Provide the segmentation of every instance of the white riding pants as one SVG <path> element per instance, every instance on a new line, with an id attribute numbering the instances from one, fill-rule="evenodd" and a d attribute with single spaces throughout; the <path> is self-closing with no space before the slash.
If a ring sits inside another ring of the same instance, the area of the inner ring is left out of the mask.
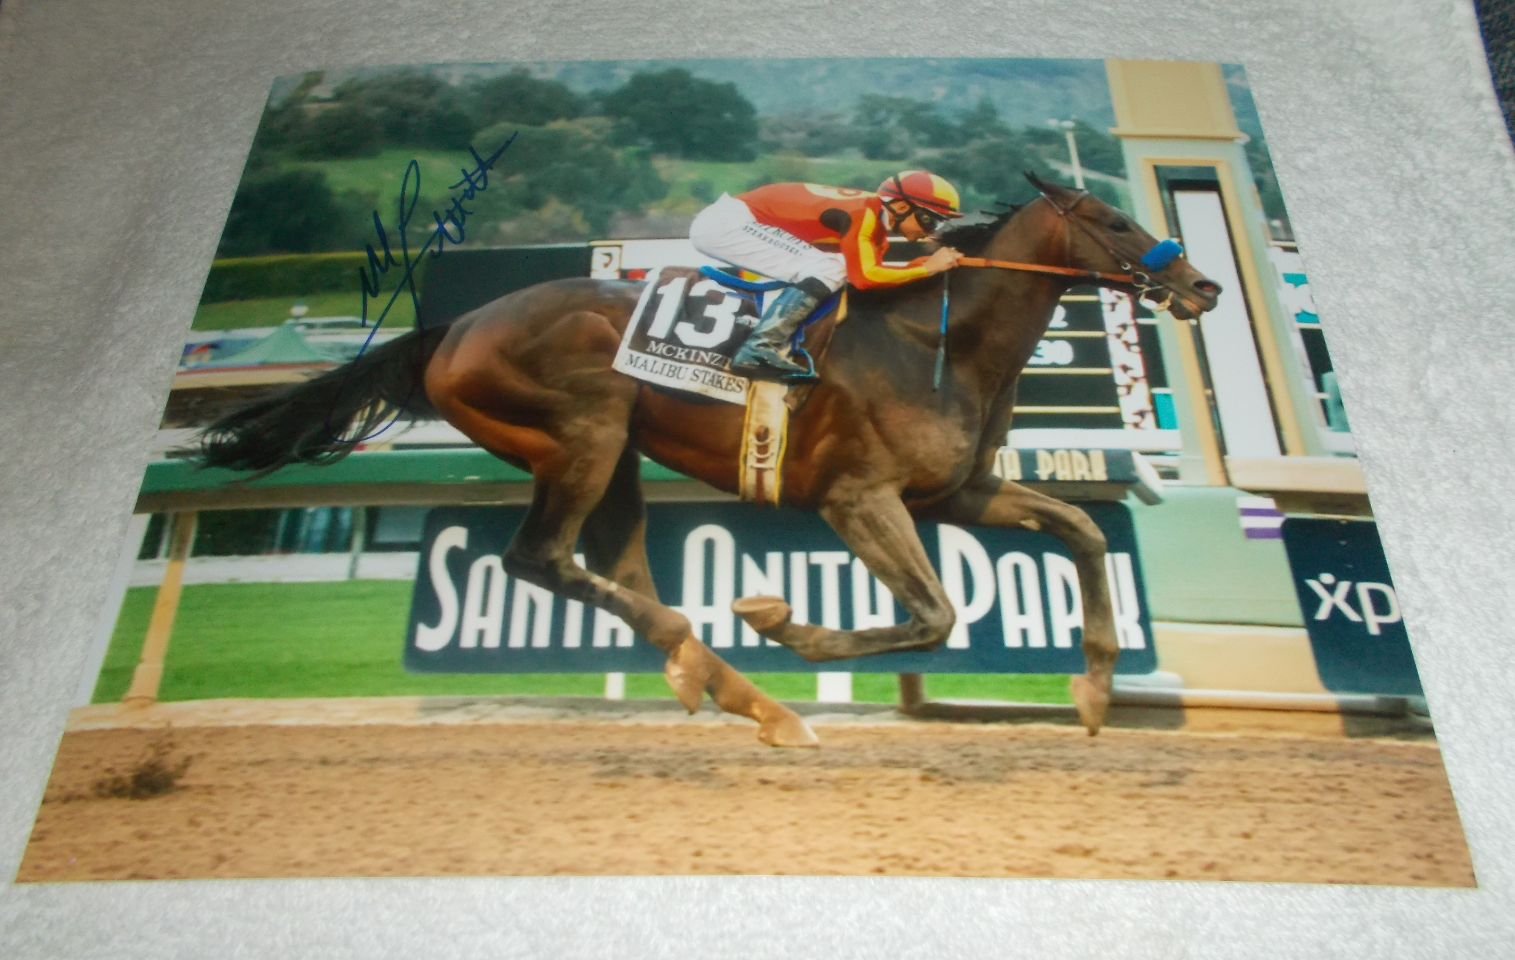
<path id="1" fill-rule="evenodd" d="M 845 259 L 840 254 L 828 253 L 781 229 L 758 222 L 745 202 L 724 194 L 696 217 L 690 227 L 690 242 L 702 254 L 775 279 L 794 284 L 811 277 L 821 282 L 834 292 L 847 282 Z"/>

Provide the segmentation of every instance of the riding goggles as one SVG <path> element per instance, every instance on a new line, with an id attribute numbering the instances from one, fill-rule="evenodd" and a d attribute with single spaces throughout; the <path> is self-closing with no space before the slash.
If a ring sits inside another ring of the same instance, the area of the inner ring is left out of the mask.
<path id="1" fill-rule="evenodd" d="M 934 233 L 941 224 L 947 222 L 950 218 L 919 205 L 911 202 L 908 198 L 902 197 L 890 200 L 889 204 L 904 202 L 908 208 L 904 214 L 900 214 L 894 211 L 892 207 L 887 205 L 894 229 L 898 230 L 899 224 L 914 214 L 919 226 L 927 233 Z"/>
<path id="2" fill-rule="evenodd" d="M 928 233 L 934 233 L 938 227 L 950 218 L 920 206 L 911 204 L 911 210 L 921 228 Z"/>

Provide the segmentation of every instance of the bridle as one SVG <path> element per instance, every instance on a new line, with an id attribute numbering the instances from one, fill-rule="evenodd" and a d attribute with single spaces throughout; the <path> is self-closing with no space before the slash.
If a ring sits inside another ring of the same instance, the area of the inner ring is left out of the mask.
<path id="1" fill-rule="evenodd" d="M 1071 260 L 1071 239 L 1069 225 L 1075 226 L 1119 264 L 1124 273 L 1111 273 L 1064 267 L 963 256 L 958 262 L 958 266 L 999 268 L 1074 277 L 1094 281 L 1099 284 L 1117 284 L 1136 287 L 1138 299 L 1147 299 L 1155 291 L 1167 291 L 1167 297 L 1159 304 L 1153 296 L 1153 303 L 1159 311 L 1169 309 L 1177 292 L 1143 272 L 1072 215 L 1079 205 L 1091 195 L 1088 190 L 1080 190 L 1075 200 L 1065 208 L 1044 193 L 1039 197 L 1050 205 L 1064 222 L 1064 239 L 1065 259 Z"/>
<path id="2" fill-rule="evenodd" d="M 1039 198 L 1048 202 L 1064 222 L 1063 248 L 1065 260 L 1072 260 L 1071 230 L 1067 226 L 1072 223 L 1119 264 L 1124 273 L 1111 273 L 1075 268 L 962 256 L 958 261 L 959 266 L 996 268 L 1073 277 L 1093 282 L 1097 285 L 1115 284 L 1137 288 L 1137 300 L 1146 299 L 1155 291 L 1166 290 L 1168 295 L 1161 303 L 1153 302 L 1158 310 L 1168 310 L 1177 294 L 1175 290 L 1153 278 L 1114 250 L 1100 237 L 1072 216 L 1078 205 L 1090 196 L 1089 190 L 1080 190 L 1074 201 L 1065 208 L 1043 192 Z M 933 392 L 940 389 L 945 365 L 950 301 L 950 270 L 943 272 L 941 319 L 933 381 Z M 1161 241 L 1143 256 L 1141 265 L 1154 270 L 1163 269 L 1175 259 L 1180 249 L 1173 241 Z"/>

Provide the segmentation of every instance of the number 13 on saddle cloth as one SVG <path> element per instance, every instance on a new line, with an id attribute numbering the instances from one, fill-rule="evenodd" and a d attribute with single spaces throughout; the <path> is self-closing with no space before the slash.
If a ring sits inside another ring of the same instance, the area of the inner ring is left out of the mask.
<path id="1" fill-rule="evenodd" d="M 667 391 L 689 393 L 746 407 L 742 448 L 741 495 L 744 500 L 777 506 L 789 409 L 787 384 L 745 378 L 730 372 L 731 358 L 760 320 L 755 301 L 689 267 L 663 267 L 650 272 L 612 366 L 617 371 Z M 835 310 L 811 323 L 807 341 L 812 352 L 819 354 L 829 340 L 832 328 L 845 317 L 845 296 Z"/>

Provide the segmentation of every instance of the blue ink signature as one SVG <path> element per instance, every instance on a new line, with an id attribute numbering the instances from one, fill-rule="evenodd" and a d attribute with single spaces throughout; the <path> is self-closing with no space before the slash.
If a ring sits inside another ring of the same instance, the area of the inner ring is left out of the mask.
<path id="1" fill-rule="evenodd" d="M 483 158 L 471 145 L 469 151 L 475 163 L 474 169 L 461 169 L 462 180 L 449 186 L 449 191 L 462 190 L 450 200 L 445 214 L 433 210 L 434 229 L 423 245 L 412 254 L 407 234 L 420 197 L 421 173 L 418 161 L 413 158 L 407 166 L 400 189 L 395 229 L 398 236 L 400 259 L 395 259 L 387 232 L 377 210 L 372 215 L 376 236 L 382 256 L 371 243 L 365 245 L 367 267 L 358 268 L 362 297 L 360 317 L 362 325 L 368 326 L 369 302 L 381 296 L 380 277 L 395 268 L 404 268 L 399 283 L 381 309 L 357 355 L 363 355 L 401 293 L 408 290 L 415 310 L 415 327 L 420 332 L 419 292 L 416 287 L 415 272 L 428 252 L 435 258 L 441 255 L 447 244 L 460 245 L 466 237 L 465 222 L 472 212 L 463 206 L 489 187 L 489 172 L 518 136 L 514 133 L 492 155 Z M 361 438 L 357 442 L 366 442 L 384 433 L 398 421 L 401 412 L 397 409 L 393 417 L 376 431 Z M 327 429 L 334 437 L 343 433 L 328 421 Z M 349 378 L 353 368 L 348 366 Z"/>
<path id="2" fill-rule="evenodd" d="M 412 255 L 407 235 L 413 214 L 420 197 L 421 175 L 418 160 L 412 159 L 407 166 L 400 189 L 396 227 L 401 255 L 397 261 L 391 249 L 389 237 L 376 209 L 372 215 L 375 230 L 382 253 L 382 258 L 371 243 L 365 245 L 367 268 L 359 267 L 360 284 L 362 289 L 361 322 L 367 326 L 369 301 L 380 298 L 380 277 L 394 267 L 404 267 L 400 283 L 384 305 L 375 323 L 375 329 L 380 326 L 402 291 L 409 291 L 419 324 L 419 295 L 415 282 L 415 271 L 428 251 L 435 258 L 440 256 L 448 243 L 459 245 L 465 240 L 465 222 L 472 212 L 462 206 L 488 187 L 490 170 L 518 136 L 514 133 L 492 154 L 485 159 L 470 145 L 469 150 L 476 164 L 472 170 L 460 169 L 463 179 L 449 186 L 450 191 L 462 188 L 462 192 L 452 198 L 445 215 L 433 210 L 435 227 L 425 244 Z"/>

